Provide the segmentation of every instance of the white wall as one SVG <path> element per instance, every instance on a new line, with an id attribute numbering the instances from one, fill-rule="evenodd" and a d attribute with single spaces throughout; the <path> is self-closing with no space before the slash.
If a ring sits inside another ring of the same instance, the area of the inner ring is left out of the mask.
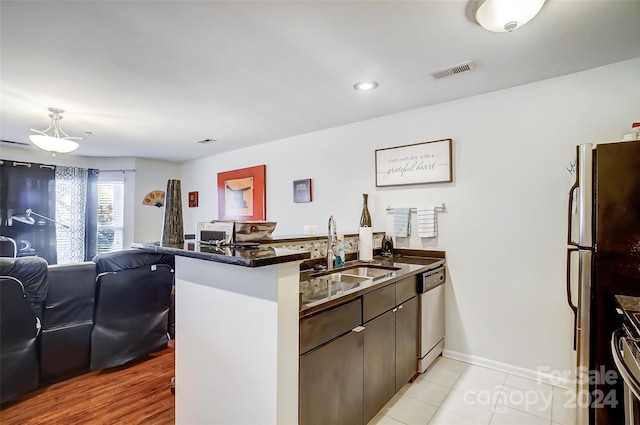
<path id="1" fill-rule="evenodd" d="M 565 371 L 572 368 L 572 316 L 565 299 L 565 244 L 567 192 L 572 180 L 565 167 L 575 156 L 575 144 L 619 140 L 640 117 L 640 58 L 563 77 L 285 139 L 267 144 L 183 163 L 182 188 L 186 205 L 186 191 L 199 190 L 200 208 L 185 209 L 185 230 L 192 228 L 194 222 L 217 218 L 216 173 L 261 164 L 267 165 L 267 218 L 278 222 L 276 234 L 302 234 L 303 224 L 316 224 L 324 231 L 330 213 L 336 218 L 340 233 L 357 229 L 363 193 L 368 193 L 374 230 L 392 231 L 392 219 L 385 211 L 385 206 L 447 205 L 447 212 L 439 215 L 439 237 L 435 240 L 421 240 L 415 236 L 399 243 L 404 246 L 446 249 L 448 265 L 446 348 L 451 351 L 532 370 L 542 366 Z M 454 183 L 388 188 L 376 188 L 374 178 L 374 149 L 452 137 L 454 144 Z M 292 200 L 292 180 L 313 178 L 313 203 L 294 204 Z"/>
<path id="2" fill-rule="evenodd" d="M 0 149 L 0 158 L 8 160 L 90 168 L 95 168 L 103 170 L 136 170 L 136 172 L 117 173 L 105 172 L 101 173 L 100 180 L 107 180 L 111 178 L 117 180 L 124 180 L 125 188 L 124 211 L 124 247 L 129 247 L 132 242 L 150 242 L 160 240 L 163 216 L 163 208 L 142 205 L 142 201 L 145 194 L 152 190 L 159 189 L 165 191 L 168 179 L 180 178 L 182 164 L 138 158 L 112 158 L 86 157 L 69 154 L 60 154 L 55 157 L 38 150 L 5 148 Z"/>
<path id="3" fill-rule="evenodd" d="M 164 209 L 153 206 L 146 206 L 142 205 L 142 201 L 145 195 L 154 190 L 159 190 L 166 191 L 168 179 L 181 179 L 181 164 L 161 161 L 137 158 L 135 166 L 136 170 L 135 199 L 135 215 L 133 241 L 138 242 L 151 242 L 160 240 L 162 231 Z M 184 201 L 183 208 L 188 204 Z"/>

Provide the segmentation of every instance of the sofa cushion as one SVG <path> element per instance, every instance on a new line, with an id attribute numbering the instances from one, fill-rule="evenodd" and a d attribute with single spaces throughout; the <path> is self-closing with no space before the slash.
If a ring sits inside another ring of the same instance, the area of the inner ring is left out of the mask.
<path id="1" fill-rule="evenodd" d="M 167 342 L 168 315 L 171 302 L 171 290 L 173 282 L 173 256 L 163 255 L 133 250 L 99 255 L 94 260 L 98 269 L 94 323 L 91 339 L 91 370 L 117 366 L 166 347 Z"/>
<path id="2" fill-rule="evenodd" d="M 114 272 L 159 264 L 164 264 L 169 265 L 173 270 L 175 267 L 175 257 L 171 255 L 156 253 L 151 253 L 135 249 L 131 249 L 97 255 L 93 260 L 96 264 L 96 273 L 101 274 L 105 272 Z"/>
<path id="3" fill-rule="evenodd" d="M 40 382 L 48 382 L 57 381 L 72 375 L 88 371 L 89 370 L 91 334 L 93 326 L 93 322 L 86 322 L 50 329 L 43 329 L 41 337 Z"/>
<path id="4" fill-rule="evenodd" d="M 94 310 L 96 269 L 93 262 L 49 266 L 49 289 L 44 311 L 41 341 L 41 356 L 40 361 L 41 381 L 54 381 L 75 374 L 89 370 L 90 349 Z"/>
<path id="5" fill-rule="evenodd" d="M 9 276 L 18 279 L 22 284 L 28 300 L 32 307 L 37 317 L 42 318 L 44 305 L 48 292 L 48 277 L 47 262 L 43 258 L 37 257 L 22 257 L 18 258 L 0 258 L 0 276 Z"/>
<path id="6" fill-rule="evenodd" d="M 96 265 L 92 262 L 84 262 L 84 263 L 49 266 L 49 288 L 44 310 L 43 321 L 43 330 L 80 323 L 92 322 L 93 316 L 95 293 Z"/>

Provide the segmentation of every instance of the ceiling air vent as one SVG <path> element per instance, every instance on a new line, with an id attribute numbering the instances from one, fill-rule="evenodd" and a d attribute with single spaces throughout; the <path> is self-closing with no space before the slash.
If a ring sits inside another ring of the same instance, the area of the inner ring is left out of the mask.
<path id="1" fill-rule="evenodd" d="M 477 67 L 473 61 L 469 61 L 464 63 L 446 68 L 436 71 L 430 74 L 435 80 L 440 79 L 462 73 L 470 71 L 475 69 Z"/>

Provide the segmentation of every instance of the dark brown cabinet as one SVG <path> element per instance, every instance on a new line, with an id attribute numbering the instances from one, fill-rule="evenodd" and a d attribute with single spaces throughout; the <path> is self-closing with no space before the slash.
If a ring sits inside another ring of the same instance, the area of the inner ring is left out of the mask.
<path id="1" fill-rule="evenodd" d="M 363 296 L 363 313 L 365 317 L 364 329 L 364 414 L 363 423 L 368 423 L 405 383 L 410 381 L 417 372 L 418 344 L 418 299 L 416 293 L 416 276 L 411 276 L 396 283 L 369 293 Z M 368 312 L 370 316 L 380 314 L 371 320 L 366 321 Z"/>
<path id="2" fill-rule="evenodd" d="M 352 331 L 325 344 L 301 356 L 299 360 L 299 424 L 304 425 L 313 425 L 338 424 L 350 425 L 362 423 L 363 395 L 363 332 Z"/>
<path id="3" fill-rule="evenodd" d="M 414 297 L 398 306 L 395 315 L 395 340 L 396 362 L 395 374 L 396 376 L 396 392 L 400 390 L 405 384 L 411 380 L 418 370 L 418 297 L 414 295 Z"/>
<path id="4" fill-rule="evenodd" d="M 299 423 L 303 425 L 316 424 L 367 424 L 403 386 L 417 373 L 418 343 L 418 315 L 417 276 L 411 276 L 370 292 L 352 301 L 302 319 L 300 325 L 299 394 Z"/>
<path id="5" fill-rule="evenodd" d="M 396 349 L 395 335 L 396 331 L 395 314 L 391 309 L 389 311 L 364 324 L 365 328 L 363 332 L 364 336 L 364 424 L 368 423 L 396 393 L 395 385 L 396 379 L 395 363 Z"/>

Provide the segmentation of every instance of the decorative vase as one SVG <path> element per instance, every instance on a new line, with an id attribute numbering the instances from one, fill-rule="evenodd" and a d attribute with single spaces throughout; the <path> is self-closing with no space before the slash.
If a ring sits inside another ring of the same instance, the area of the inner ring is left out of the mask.
<path id="1" fill-rule="evenodd" d="M 162 245 L 182 245 L 184 242 L 184 235 L 182 209 L 181 198 L 181 184 L 180 180 L 169 179 L 167 184 L 167 188 L 165 198 L 162 234 L 161 241 Z"/>
<path id="2" fill-rule="evenodd" d="M 368 194 L 363 194 L 363 206 L 360 221 L 360 227 L 372 227 L 371 217 L 368 208 Z"/>

